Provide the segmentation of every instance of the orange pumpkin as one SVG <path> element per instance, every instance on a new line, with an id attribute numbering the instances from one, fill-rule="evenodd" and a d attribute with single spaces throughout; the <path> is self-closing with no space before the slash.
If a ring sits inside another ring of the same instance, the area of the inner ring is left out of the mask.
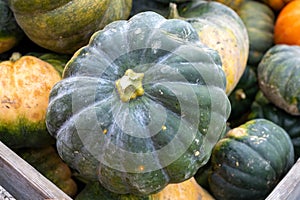
<path id="1" fill-rule="evenodd" d="M 14 53 L 11 59 L 6 61 L 0 62 L 0 141 L 1 141 L 11 148 L 34 147 L 40 147 L 54 143 L 54 139 L 50 135 L 47 130 L 45 122 L 46 112 L 50 90 L 55 83 L 61 80 L 61 76 L 52 65 L 33 56 L 22 56 L 18 53 Z"/>
<path id="2" fill-rule="evenodd" d="M 274 40 L 275 44 L 300 45 L 300 15 L 300 0 L 294 0 L 284 6 L 282 10 L 280 12 L 275 23 L 274 32 Z"/>

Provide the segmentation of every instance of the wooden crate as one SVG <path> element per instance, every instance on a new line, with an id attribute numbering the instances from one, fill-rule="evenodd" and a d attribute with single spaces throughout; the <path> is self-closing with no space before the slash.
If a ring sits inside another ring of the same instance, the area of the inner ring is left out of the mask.
<path id="1" fill-rule="evenodd" d="M 297 161 L 289 171 L 286 175 L 279 183 L 269 195 L 266 199 L 267 200 L 300 200 L 300 157 Z"/>
<path id="2" fill-rule="evenodd" d="M 0 184 L 11 194 L 18 200 L 26 200 L 30 199 L 39 200 L 71 200 L 71 198 L 62 191 L 55 185 L 41 174 L 34 168 L 21 158 L 1 142 L 0 143 Z M 286 175 L 279 183 L 269 195 L 265 200 L 300 200 L 300 158 L 298 160 Z"/>
<path id="3" fill-rule="evenodd" d="M 0 185 L 3 187 L 12 195 L 18 200 L 47 200 L 71 200 L 71 198 L 62 191 L 54 184 L 41 174 L 34 168 L 21 158 L 14 152 L 6 146 L 0 141 Z"/>

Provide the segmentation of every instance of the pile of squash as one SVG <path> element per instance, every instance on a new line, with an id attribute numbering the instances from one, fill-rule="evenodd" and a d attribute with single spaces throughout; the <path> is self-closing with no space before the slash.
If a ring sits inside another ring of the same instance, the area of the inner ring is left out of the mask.
<path id="1" fill-rule="evenodd" d="M 216 0 L 212 1 L 196 0 L 88 0 L 39 1 L 0 0 L 0 127 L 0 141 L 4 143 L 74 199 L 186 200 L 213 199 L 265 199 L 289 170 L 300 156 L 300 53 L 300 23 L 300 0 Z"/>

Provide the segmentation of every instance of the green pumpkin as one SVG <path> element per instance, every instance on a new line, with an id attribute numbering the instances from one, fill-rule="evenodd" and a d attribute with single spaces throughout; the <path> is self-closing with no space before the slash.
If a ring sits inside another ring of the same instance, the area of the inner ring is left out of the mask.
<path id="1" fill-rule="evenodd" d="M 175 4 L 170 4 L 170 13 L 169 18 L 175 18 L 184 19 L 192 25 L 197 31 L 201 41 L 209 47 L 215 50 L 220 54 L 222 62 L 222 68 L 225 72 L 227 80 L 226 93 L 229 95 L 235 87 L 240 79 L 246 67 L 249 51 L 249 41 L 246 28 L 241 19 L 237 14 L 237 13 L 230 8 L 218 2 L 209 2 L 200 0 L 178 5 L 178 10 Z"/>
<path id="2" fill-rule="evenodd" d="M 4 52 L 8 51 L 18 44 L 21 39 L 23 38 L 24 34 L 23 32 L 16 22 L 13 13 L 10 9 L 6 1 L 4 0 L 0 0 L 0 17 L 1 15 L 0 22 L 0 54 L 4 53 Z"/>
<path id="3" fill-rule="evenodd" d="M 284 110 L 290 114 L 300 116 L 300 70 L 299 66 L 300 56 L 300 47 L 295 45 L 296 46 L 282 45 L 275 45 L 267 51 L 258 66 L 257 72 L 258 76 L 258 81 L 260 88 L 266 97 L 275 105 Z"/>
<path id="4" fill-rule="evenodd" d="M 46 146 L 48 147 L 39 148 L 31 149 L 33 148 L 25 149 L 21 149 L 17 151 L 18 155 L 26 161 L 37 170 L 56 185 L 63 191 L 68 195 L 74 197 L 77 193 L 77 184 L 72 178 L 72 174 L 70 169 L 62 160 L 57 153 L 55 148 L 52 146 Z"/>
<path id="5" fill-rule="evenodd" d="M 245 25 L 249 36 L 249 45 L 250 45 L 249 49 L 248 64 L 255 66 L 257 66 L 263 56 L 268 49 L 273 46 L 273 36 L 275 20 L 275 15 L 273 10 L 268 6 L 263 3 L 250 0 L 252 1 L 246 1 L 242 3 L 237 12 L 241 18 Z"/>
<path id="6" fill-rule="evenodd" d="M 255 119 L 229 131 L 224 138 L 219 141 L 214 147 L 211 158 L 211 170 L 208 176 L 208 180 L 211 193 L 218 199 L 227 200 L 248 200 L 255 200 L 265 199 L 283 177 L 294 164 L 294 153 L 292 141 L 286 131 L 277 125 L 270 121 L 265 119 Z"/>
<path id="7" fill-rule="evenodd" d="M 62 158 L 83 177 L 92 180 L 99 179 L 103 186 L 114 192 L 119 193 L 150 194 L 160 190 L 170 183 L 179 183 L 193 176 L 199 167 L 205 164 L 210 156 L 211 150 L 226 127 L 226 121 L 230 112 L 230 104 L 225 92 L 226 80 L 225 75 L 222 69 L 219 54 L 201 43 L 196 32 L 189 23 L 176 19 L 168 20 L 156 13 L 151 11 L 138 14 L 127 21 L 117 21 L 110 24 L 92 36 L 89 44 L 75 53 L 64 69 L 63 80 L 52 88 L 47 114 L 46 124 L 49 131 L 57 140 L 58 151 Z"/>
<path id="8" fill-rule="evenodd" d="M 284 110 L 280 109 L 273 104 L 265 97 L 261 91 L 259 91 L 256 96 L 255 100 L 252 105 L 251 108 L 251 112 L 248 117 L 250 119 L 260 118 L 264 118 L 273 122 L 283 128 L 290 136 L 292 140 L 293 146 L 294 144 L 295 156 L 296 158 L 300 157 L 300 117 L 291 115 L 285 112 Z"/>
<path id="9" fill-rule="evenodd" d="M 66 0 L 58 1 L 46 0 L 40 1 L 42 0 L 8 0 L 9 4 L 19 25 L 31 40 L 42 47 L 55 52 L 72 54 L 81 47 L 87 44 L 90 37 L 94 32 L 101 29 L 110 22 L 121 19 L 127 19 L 130 13 L 132 4 L 132 0 L 78 0 L 74 1 Z"/>
<path id="10" fill-rule="evenodd" d="M 257 76 L 255 71 L 255 67 L 254 67 L 247 65 L 247 66 L 242 76 L 237 85 L 230 95 L 229 94 L 229 98 L 231 105 L 232 109 L 229 120 L 230 121 L 240 120 L 242 116 L 250 112 L 251 105 L 255 98 L 255 96 L 258 90 Z"/>
<path id="11" fill-rule="evenodd" d="M 161 191 L 157 193 L 149 195 L 142 196 L 138 196 L 130 194 L 118 194 L 111 192 L 107 190 L 97 182 L 91 182 L 86 185 L 80 193 L 76 196 L 75 200 L 99 199 L 110 200 L 181 200 L 185 199 L 190 200 L 197 200 L 202 199 L 209 200 L 213 200 L 213 198 L 208 192 L 198 185 L 194 178 L 191 178 L 181 183 L 175 184 L 171 184 L 169 185 Z"/>

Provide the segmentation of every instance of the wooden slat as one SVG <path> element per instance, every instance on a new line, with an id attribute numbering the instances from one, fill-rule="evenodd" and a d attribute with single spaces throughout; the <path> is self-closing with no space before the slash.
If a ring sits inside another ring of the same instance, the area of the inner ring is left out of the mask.
<path id="1" fill-rule="evenodd" d="M 71 198 L 62 191 L 54 184 L 41 174 L 34 168 L 21 158 L 15 153 L 1 142 L 0 143 L 0 185 L 3 187 L 18 200 L 30 200 L 28 199 L 41 200 L 49 199 L 58 200 L 71 200 Z"/>
<path id="2" fill-rule="evenodd" d="M 279 183 L 269 195 L 266 199 L 267 200 L 299 200 L 300 198 L 300 157 L 290 170 L 286 175 Z"/>

